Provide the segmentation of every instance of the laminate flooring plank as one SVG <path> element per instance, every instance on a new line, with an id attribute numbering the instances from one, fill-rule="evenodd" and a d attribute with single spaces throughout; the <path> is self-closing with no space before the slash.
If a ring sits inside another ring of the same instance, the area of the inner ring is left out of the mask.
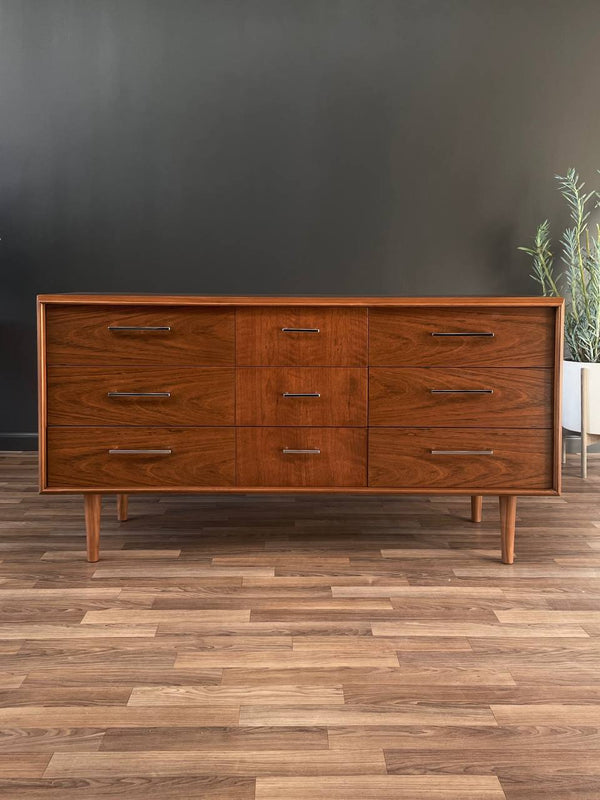
<path id="1" fill-rule="evenodd" d="M 134 686 L 127 704 L 132 707 L 177 706 L 233 706 L 242 704 L 249 705 L 322 705 L 344 704 L 344 695 L 341 686 L 291 686 L 279 685 L 275 687 L 253 687 L 249 685 L 241 687 L 223 686 Z"/>
<path id="2" fill-rule="evenodd" d="M 219 609 L 186 610 L 176 609 L 166 610 L 140 609 L 135 612 L 136 623 L 140 625 L 152 625 L 171 621 L 195 623 L 215 622 L 219 623 L 240 622 L 238 623 L 248 622 L 250 618 L 250 609 L 235 610 L 227 609 L 223 610 Z M 129 610 L 116 609 L 112 610 L 87 612 L 82 621 L 83 625 L 125 625 L 131 621 L 132 615 Z M 0 625 L 0 636 L 2 629 Z"/>
<path id="3" fill-rule="evenodd" d="M 214 667 L 245 667 L 249 668 L 264 667 L 279 669 L 286 667 L 298 669 L 321 667 L 331 667 L 398 666 L 398 659 L 393 652 L 386 654 L 376 652 L 372 653 L 340 653 L 335 650 L 306 653 L 292 651 L 274 650 L 272 651 L 240 651 L 204 652 L 192 651 L 179 653 L 175 662 L 175 667 L 184 669 Z"/>
<path id="4" fill-rule="evenodd" d="M 581 705 L 569 704 L 549 703 L 547 704 L 492 705 L 491 710 L 499 725 L 555 725 L 559 726 L 570 725 L 598 726 L 600 718 L 598 704 L 589 704 Z"/>
<path id="5" fill-rule="evenodd" d="M 289 750 L 303 751 L 327 750 L 329 746 L 328 732 L 326 727 L 261 727 L 225 726 L 199 727 L 110 728 L 104 733 L 99 748 L 103 751 L 196 751 L 213 750 L 234 752 L 240 750 L 258 751 Z M 310 759 L 310 751 L 305 755 Z"/>
<path id="6" fill-rule="evenodd" d="M 28 624 L 0 624 L 0 639 L 24 639 L 28 640 L 39 639 L 43 640 L 65 638 L 128 637 L 154 637 L 157 628 L 156 624 L 109 624 L 103 622 L 96 625 L 82 624 L 78 625 Z M 133 615 L 137 618 L 138 612 L 126 611 L 125 616 L 130 622 Z"/>
<path id="7" fill-rule="evenodd" d="M 91 752 L 99 749 L 105 735 L 104 729 L 87 727 L 79 728 L 35 727 L 29 728 L 12 727 L 0 729 L 0 754 L 16 753 L 20 754 L 31 753 L 47 753 L 76 751 L 81 752 Z"/>
<path id="8" fill-rule="evenodd" d="M 176 559 L 181 555 L 181 549 L 153 549 L 147 550 L 140 549 L 120 550 L 102 549 L 102 561 L 115 561 L 137 559 L 143 560 Z M 47 551 L 41 556 L 41 560 L 46 561 L 77 561 L 81 559 L 85 551 L 79 550 L 66 550 Z"/>
<path id="9" fill-rule="evenodd" d="M 488 706 L 473 707 L 456 704 L 428 704 L 408 703 L 403 706 L 330 706 L 322 705 L 310 707 L 304 706 L 241 706 L 240 711 L 240 724 L 245 725 L 276 726 L 394 725 L 444 725 L 457 726 L 464 725 L 497 726 L 497 721 Z"/>
<path id="10" fill-rule="evenodd" d="M 322 750 L 311 750 L 308 755 L 304 750 L 247 751 L 239 750 L 234 752 L 205 750 L 197 753 L 188 751 L 141 751 L 77 753 L 58 753 L 51 757 L 43 777 L 68 778 L 82 776 L 92 777 L 129 776 L 150 773 L 154 776 L 170 776 L 216 774 L 253 777 L 259 775 L 306 776 L 386 774 L 386 766 L 382 750 L 363 749 L 354 753 L 352 759 L 348 759 L 346 751 Z"/>
<path id="11" fill-rule="evenodd" d="M 161 725 L 177 726 L 235 725 L 239 720 L 239 706 L 151 708 L 139 708 L 124 706 L 58 706 L 48 707 L 40 706 L 6 707 L 0 709 L 0 729 L 11 727 L 69 727 L 145 727 Z"/>
<path id="12" fill-rule="evenodd" d="M 0 778 L 32 778 L 41 777 L 45 771 L 49 763 L 51 756 L 41 753 L 9 753 L 11 754 L 0 753 Z"/>
<path id="13" fill-rule="evenodd" d="M 141 775 L 123 778 L 115 776 L 104 778 L 79 777 L 74 779 L 20 779 L 0 780 L 0 799 L 5 800 L 85 800 L 158 800 L 241 800 L 255 800 L 255 779 L 217 775 L 158 777 L 147 775 Z"/>
<path id="14" fill-rule="evenodd" d="M 596 726 L 555 724 L 546 725 L 522 724 L 483 727 L 414 725 L 410 726 L 332 726 L 328 728 L 330 748 L 353 751 L 361 747 L 368 736 L 369 746 L 386 750 L 439 752 L 445 750 L 462 749 L 463 753 L 488 751 L 490 760 L 497 754 L 515 751 L 531 754 L 530 767 L 534 765 L 536 760 L 535 753 L 540 752 L 544 755 L 549 752 L 578 751 L 584 754 L 594 751 L 593 761 L 600 757 L 600 722 Z"/>
<path id="15" fill-rule="evenodd" d="M 542 624 L 552 625 L 589 624 L 600 624 L 600 609 L 596 610 L 529 610 L 514 609 L 496 611 L 495 613 L 499 621 L 504 624 L 508 624 L 512 623 L 537 625 Z"/>
<path id="16" fill-rule="evenodd" d="M 256 800 L 305 800 L 309 797 L 313 800 L 505 800 L 505 795 L 498 779 L 493 776 L 441 776 L 388 775 L 364 778 L 354 778 L 347 776 L 340 778 L 322 778 L 309 780 L 301 778 L 258 778 L 256 784 Z"/>
<path id="17" fill-rule="evenodd" d="M 545 636 L 553 638 L 560 637 L 588 638 L 589 634 L 580 626 L 575 624 L 533 624 L 529 626 L 525 624 L 493 624 L 463 623 L 457 622 L 451 625 L 452 632 L 456 635 L 468 638 L 489 637 L 508 637 L 512 638 L 521 637 L 525 638 L 534 637 L 538 638 Z M 427 622 L 407 621 L 405 622 L 374 622 L 372 628 L 374 636 L 443 636 L 449 634 L 449 624 L 442 622 Z"/>

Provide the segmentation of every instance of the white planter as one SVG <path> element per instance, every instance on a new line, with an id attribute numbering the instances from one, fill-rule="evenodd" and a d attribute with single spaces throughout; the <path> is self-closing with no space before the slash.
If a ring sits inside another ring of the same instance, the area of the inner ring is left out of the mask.
<path id="1" fill-rule="evenodd" d="M 563 366 L 562 424 L 566 429 L 576 432 L 581 432 L 581 372 L 582 368 L 590 369 L 590 408 L 595 410 L 600 402 L 600 397 L 594 392 L 594 388 L 600 385 L 600 363 L 576 362 L 564 360 Z"/>

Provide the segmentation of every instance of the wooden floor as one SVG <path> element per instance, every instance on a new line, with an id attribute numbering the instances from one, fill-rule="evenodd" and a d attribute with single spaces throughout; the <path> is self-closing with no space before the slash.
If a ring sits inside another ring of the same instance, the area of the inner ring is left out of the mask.
<path id="1" fill-rule="evenodd" d="M 469 523 L 469 498 L 285 497 L 132 497 L 129 522 L 117 523 L 114 496 L 104 501 L 102 561 L 86 563 L 81 497 L 38 497 L 34 456 L 26 454 L 0 454 L 0 798 L 54 800 L 110 799 L 311 800 L 599 800 L 600 791 L 600 461 L 592 461 L 588 482 L 579 480 L 577 455 L 569 458 L 563 498 L 523 499 L 518 506 L 517 561 L 512 568 L 499 563 L 498 509 L 494 500 L 484 500 L 484 523 Z"/>

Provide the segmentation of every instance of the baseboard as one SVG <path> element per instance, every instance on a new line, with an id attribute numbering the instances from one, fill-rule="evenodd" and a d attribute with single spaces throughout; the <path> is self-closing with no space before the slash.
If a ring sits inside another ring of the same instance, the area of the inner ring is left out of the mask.
<path id="1" fill-rule="evenodd" d="M 0 450 L 34 451 L 38 449 L 38 434 L 33 432 L 0 432 Z"/>

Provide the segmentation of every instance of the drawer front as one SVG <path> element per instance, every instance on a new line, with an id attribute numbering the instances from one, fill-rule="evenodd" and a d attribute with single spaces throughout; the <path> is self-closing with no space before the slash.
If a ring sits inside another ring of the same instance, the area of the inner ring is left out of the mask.
<path id="1" fill-rule="evenodd" d="M 444 308 L 371 309 L 369 316 L 369 364 L 375 366 L 491 366 L 552 367 L 554 360 L 554 338 L 555 308 Z"/>
<path id="2" fill-rule="evenodd" d="M 140 428 L 62 427 L 49 429 L 47 433 L 47 459 L 48 487 L 53 488 L 103 488 L 116 490 L 120 488 L 153 489 L 176 487 L 230 486 L 234 484 L 235 462 L 235 428 Z"/>
<path id="3" fill-rule="evenodd" d="M 170 425 L 234 425 L 235 375 L 233 368 L 209 367 L 134 367 L 128 368 L 50 366 L 47 373 L 48 425 L 125 425 L 129 426 Z"/>
<path id="4" fill-rule="evenodd" d="M 102 364 L 106 365 L 139 364 L 230 366 L 234 365 L 235 315 L 233 310 L 197 307 L 83 306 L 51 306 L 46 310 L 47 364 Z"/>
<path id="5" fill-rule="evenodd" d="M 393 368 L 377 367 L 369 370 L 369 424 L 373 426 L 398 426 L 451 427 L 456 426 L 534 428 L 551 428 L 553 408 L 553 374 L 551 369 L 527 368 Z"/>
<path id="6" fill-rule="evenodd" d="M 472 430 L 452 429 L 373 428 L 369 430 L 369 487 L 475 489 L 552 489 L 552 432 L 548 430 L 531 431 L 487 429 Z"/>
<path id="7" fill-rule="evenodd" d="M 367 426 L 367 368 L 291 367 L 248 367 L 237 369 L 236 413 L 238 425 L 305 426 Z"/>
<path id="8" fill-rule="evenodd" d="M 312 486 L 316 487 L 353 486 L 366 486 L 366 429 L 354 428 L 272 428 L 238 428 L 236 433 L 237 439 L 237 483 L 241 486 Z"/>
<path id="9" fill-rule="evenodd" d="M 236 348 L 238 365 L 257 366 L 365 366 L 367 362 L 367 308 L 299 307 L 276 307 L 238 308 L 236 312 Z"/>

